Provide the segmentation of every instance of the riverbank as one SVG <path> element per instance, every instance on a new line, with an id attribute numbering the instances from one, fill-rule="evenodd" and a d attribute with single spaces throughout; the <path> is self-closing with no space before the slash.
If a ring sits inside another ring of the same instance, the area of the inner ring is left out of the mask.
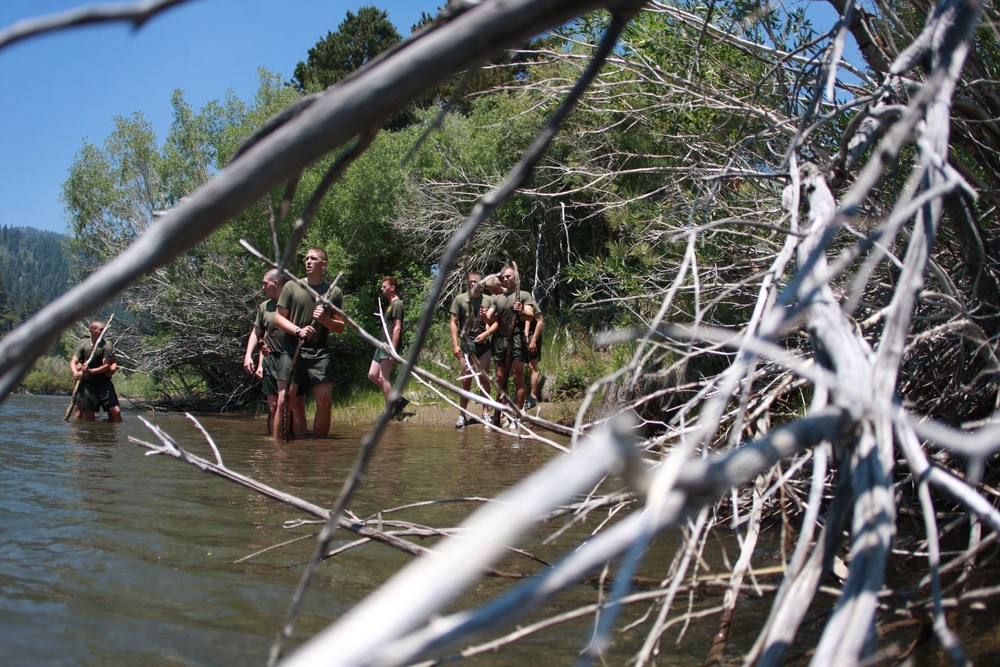
<path id="1" fill-rule="evenodd" d="M 404 423 L 427 427 L 453 427 L 459 413 L 459 409 L 443 400 L 423 400 L 413 397 L 398 419 Z M 374 423 L 380 415 L 382 406 L 354 402 L 348 405 L 334 405 L 331 418 L 333 423 L 357 426 Z M 542 402 L 530 412 L 557 424 L 568 425 L 573 423 L 580 404 L 579 400 L 565 400 L 554 402 Z M 481 408 L 478 404 L 470 404 L 469 410 L 474 414 L 480 414 Z"/>

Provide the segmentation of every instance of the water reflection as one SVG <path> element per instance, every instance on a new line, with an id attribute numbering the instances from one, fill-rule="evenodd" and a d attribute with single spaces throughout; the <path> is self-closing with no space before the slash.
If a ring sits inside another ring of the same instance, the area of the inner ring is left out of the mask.
<path id="1" fill-rule="evenodd" d="M 0 410 L 0 522 L 0 623 L 8 640 L 0 645 L 1 664 L 175 664 L 198 665 L 261 664 L 315 543 L 309 538 L 236 562 L 252 553 L 317 531 L 315 525 L 284 529 L 285 521 L 306 518 L 301 512 L 164 456 L 147 457 L 128 437 L 157 442 L 132 412 L 123 423 L 63 423 L 64 400 L 14 396 Z M 351 508 L 359 517 L 429 499 L 492 496 L 515 483 L 553 456 L 553 450 L 482 429 L 431 429 L 393 423 L 377 449 Z M 216 441 L 227 467 L 322 506 L 330 506 L 354 464 L 365 428 L 342 428 L 331 440 L 273 443 L 257 420 L 208 417 L 201 420 Z M 367 544 L 326 563 L 310 596 L 296 641 L 319 630 L 411 559 L 379 544 Z M 456 525 L 479 505 L 462 501 L 392 512 L 391 518 L 444 528 Z M 155 414 L 148 417 L 194 454 L 215 460 L 200 431 L 184 416 Z M 570 661 L 586 628 L 554 630 L 543 643 L 546 651 Z M 469 594 L 473 602 L 510 584 L 505 581 L 488 581 Z M 505 654 L 476 664 L 511 664 Z M 341 530 L 338 545 L 354 541 L 356 536 Z"/>

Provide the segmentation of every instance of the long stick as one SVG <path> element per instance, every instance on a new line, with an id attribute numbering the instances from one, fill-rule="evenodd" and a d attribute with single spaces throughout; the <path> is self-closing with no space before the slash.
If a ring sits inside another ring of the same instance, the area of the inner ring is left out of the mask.
<path id="1" fill-rule="evenodd" d="M 291 398 L 298 391 L 298 383 L 293 382 L 295 366 L 300 355 L 301 349 L 306 339 L 299 338 L 292 358 L 288 376 L 286 379 L 287 384 L 286 391 L 285 409 L 282 415 L 282 437 L 287 441 L 292 424 L 289 418 Z M 328 300 L 341 276 L 341 271 L 332 282 L 323 297 L 323 301 Z M 317 319 L 312 319 L 310 325 L 315 328 L 318 324 Z"/>
<path id="2" fill-rule="evenodd" d="M 114 313 L 111 314 L 102 332 L 97 340 L 94 344 L 92 351 L 85 363 L 83 367 L 88 368 L 95 355 L 98 348 L 107 332 L 114 317 Z M 76 403 L 81 381 L 79 378 L 75 383 L 70 402 L 64 417 L 64 421 L 69 421 L 70 416 Z"/>

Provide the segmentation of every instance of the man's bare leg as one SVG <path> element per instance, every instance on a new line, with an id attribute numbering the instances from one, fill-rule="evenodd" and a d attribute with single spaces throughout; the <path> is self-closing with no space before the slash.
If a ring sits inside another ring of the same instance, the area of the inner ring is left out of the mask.
<path id="1" fill-rule="evenodd" d="M 313 426 L 313 433 L 315 439 L 328 438 L 330 429 L 332 404 L 332 383 L 324 383 L 313 386 L 314 395 L 316 400 L 316 411 Z"/>

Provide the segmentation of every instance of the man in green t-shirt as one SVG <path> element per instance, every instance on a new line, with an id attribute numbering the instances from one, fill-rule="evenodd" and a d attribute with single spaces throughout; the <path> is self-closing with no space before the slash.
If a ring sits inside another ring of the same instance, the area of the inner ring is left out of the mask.
<path id="1" fill-rule="evenodd" d="M 488 392 L 489 382 L 488 376 L 491 358 L 491 349 L 487 326 L 481 316 L 482 308 L 488 310 L 492 303 L 492 296 L 483 295 L 479 282 L 482 275 L 477 272 L 470 272 L 467 277 L 468 290 L 459 294 L 453 299 L 450 309 L 450 329 L 453 353 L 460 361 L 461 373 L 461 386 L 466 392 L 471 389 L 474 377 L 478 376 L 481 390 Z M 460 413 L 454 428 L 463 428 L 476 419 L 466 415 L 469 399 L 466 395 L 460 395 Z M 483 405 L 483 419 L 488 419 L 488 408 Z"/>
<path id="2" fill-rule="evenodd" d="M 382 281 L 380 289 L 382 295 L 386 300 L 388 304 L 384 314 L 385 328 L 388 335 L 388 342 L 394 351 L 399 352 L 401 348 L 404 313 L 403 302 L 398 293 L 398 280 L 391 276 L 385 276 Z M 392 389 L 391 374 L 395 361 L 391 356 L 380 348 L 376 348 L 368 373 L 368 378 L 383 392 L 386 408 L 390 407 L 390 394 Z M 401 397 L 392 408 L 394 417 L 400 414 L 409 401 L 405 398 Z"/>
<path id="3" fill-rule="evenodd" d="M 528 359 L 528 347 L 525 335 L 525 322 L 533 319 L 536 304 L 530 293 L 519 289 L 516 272 L 512 265 L 507 265 L 502 268 L 500 278 L 505 292 L 493 296 L 493 305 L 487 310 L 487 318 L 490 324 L 487 330 L 492 336 L 492 358 L 496 367 L 497 401 L 504 403 L 508 402 L 506 391 L 508 378 L 513 376 L 515 387 L 514 401 L 518 412 L 523 408 L 526 395 L 524 383 L 524 366 Z M 516 427 L 516 419 L 508 425 Z"/>
<path id="4" fill-rule="evenodd" d="M 268 402 L 268 433 L 272 433 L 274 418 L 277 410 L 278 388 L 278 369 L 284 336 L 283 332 L 274 325 L 274 316 L 281 291 L 288 278 L 272 269 L 265 273 L 262 279 L 262 289 L 267 298 L 258 305 L 254 323 L 248 338 L 243 364 L 245 371 L 261 380 L 262 390 Z"/>
<path id="5" fill-rule="evenodd" d="M 328 260 L 326 251 L 321 248 L 310 248 L 305 255 L 306 288 L 293 281 L 285 283 L 277 302 L 274 319 L 274 325 L 285 334 L 277 373 L 278 396 L 273 435 L 276 439 L 284 437 L 281 418 L 285 409 L 289 412 L 293 436 L 299 439 L 306 436 L 305 397 L 299 394 L 288 400 L 290 384 L 312 388 L 317 403 L 313 426 L 314 439 L 329 437 L 332 404 L 333 371 L 330 352 L 327 344 L 329 332 L 340 333 L 344 328 L 344 319 L 320 302 L 316 295 L 326 295 L 327 301 L 340 311 L 343 307 L 343 292 L 324 280 L 324 273 Z M 301 347 L 293 370 L 292 363 L 297 347 Z"/>
<path id="6" fill-rule="evenodd" d="M 80 396 L 76 413 L 78 419 L 85 421 L 94 421 L 97 410 L 104 408 L 111 422 L 122 422 L 122 417 L 118 397 L 111 379 L 117 369 L 114 345 L 110 341 L 102 340 L 94 353 L 94 346 L 104 330 L 105 324 L 101 321 L 92 321 L 89 326 L 90 337 L 81 339 L 70 361 L 70 368 L 74 378 L 80 382 L 79 390 Z"/>

